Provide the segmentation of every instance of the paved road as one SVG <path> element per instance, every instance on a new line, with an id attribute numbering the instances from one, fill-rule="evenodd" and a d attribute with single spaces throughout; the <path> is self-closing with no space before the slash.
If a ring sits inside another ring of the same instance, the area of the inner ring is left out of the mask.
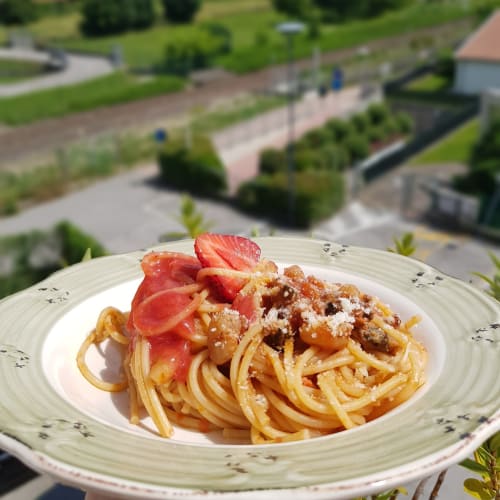
<path id="1" fill-rule="evenodd" d="M 70 220 L 84 231 L 92 235 L 112 253 L 126 252 L 156 244 L 163 233 L 183 230 L 176 217 L 179 213 L 181 197 L 179 193 L 161 187 L 158 181 L 158 174 L 156 165 L 148 165 L 104 181 L 53 201 L 38 205 L 13 216 L 0 218 L 0 235 L 14 234 L 36 229 L 48 229 L 61 220 L 66 219 Z M 499 247 L 493 243 L 472 238 L 468 235 L 429 228 L 420 221 L 403 218 L 395 210 L 371 207 L 368 201 L 352 200 L 339 215 L 314 227 L 312 235 L 344 243 L 384 249 L 392 245 L 392 238 L 408 231 L 415 231 L 421 258 L 444 272 L 465 280 L 472 280 L 472 270 L 491 274 L 492 266 L 486 250 L 499 251 Z M 258 227 L 263 235 L 271 229 L 267 222 L 243 214 L 226 204 L 208 200 L 196 200 L 197 207 L 213 225 L 212 231 L 248 234 Z M 311 231 L 300 231 L 293 234 L 309 236 Z M 285 228 L 274 228 L 280 233 L 289 233 Z"/>
<path id="2" fill-rule="evenodd" d="M 113 72 L 115 69 L 108 59 L 101 57 L 85 55 L 68 54 L 66 54 L 66 65 L 63 69 L 56 71 L 37 77 L 10 84 L 4 84 L 0 85 L 0 98 L 4 98 L 16 96 L 33 92 L 61 86 L 69 85 L 96 78 Z M 49 53 L 34 50 L 24 49 L 16 49 L 0 48 L 0 58 L 4 58 L 35 61 L 46 63 L 51 59 Z"/>
<path id="3" fill-rule="evenodd" d="M 184 91 L 75 114 L 58 119 L 49 119 L 12 129 L 6 129 L 0 132 L 0 167 L 51 151 L 63 144 L 111 130 L 124 130 L 140 126 L 164 122 L 183 115 L 198 106 L 206 106 L 217 99 L 235 96 L 245 92 L 255 92 L 266 88 L 279 77 L 282 81 L 286 79 L 286 65 L 265 69 L 241 76 L 230 76 L 213 82 L 195 90 L 191 89 Z M 408 44 L 417 37 L 448 30 L 452 32 L 465 25 L 470 25 L 470 19 L 442 26 L 424 29 L 404 35 L 376 40 L 369 43 L 371 49 L 375 50 L 390 46 Z M 322 54 L 322 64 L 334 64 L 357 54 L 358 47 Z M 297 69 L 311 68 L 311 59 L 306 59 L 296 62 Z"/>

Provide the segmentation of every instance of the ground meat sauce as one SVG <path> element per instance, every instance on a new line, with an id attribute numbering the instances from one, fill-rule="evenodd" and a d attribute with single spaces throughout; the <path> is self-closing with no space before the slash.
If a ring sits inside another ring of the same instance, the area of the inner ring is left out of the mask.
<path id="1" fill-rule="evenodd" d="M 350 337 L 359 342 L 365 351 L 391 352 L 390 339 L 384 331 L 371 322 L 378 304 L 377 299 L 360 291 L 355 285 L 326 282 L 313 276 L 306 276 L 298 265 L 287 267 L 282 274 L 274 272 L 264 281 L 265 285 L 254 292 L 253 302 L 257 311 L 255 317 L 261 324 L 265 343 L 277 351 L 281 351 L 287 338 L 294 337 L 295 345 L 314 346 L 333 351 L 344 349 Z M 221 311 L 214 317 L 209 329 L 209 338 L 212 332 L 215 342 L 211 342 L 210 357 L 218 366 L 230 360 L 247 325 L 247 319 L 233 309 L 228 308 Z M 395 315 L 390 320 L 396 328 L 400 323 L 399 317 Z"/>

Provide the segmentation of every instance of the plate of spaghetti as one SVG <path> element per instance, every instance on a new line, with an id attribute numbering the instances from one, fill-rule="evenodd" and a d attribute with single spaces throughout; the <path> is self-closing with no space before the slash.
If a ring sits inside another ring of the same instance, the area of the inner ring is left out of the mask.
<path id="1" fill-rule="evenodd" d="M 413 259 L 373 249 L 344 246 L 322 240 L 282 237 L 254 238 L 206 233 L 193 240 L 177 241 L 142 251 L 95 259 L 60 271 L 43 282 L 1 301 L 0 376 L 5 381 L 0 406 L 0 445 L 34 468 L 68 484 L 121 497 L 210 499 L 221 498 L 270 499 L 283 492 L 295 499 L 345 499 L 389 489 L 432 474 L 462 460 L 500 427 L 500 382 L 497 375 L 500 322 L 499 304 L 483 292 Z"/>

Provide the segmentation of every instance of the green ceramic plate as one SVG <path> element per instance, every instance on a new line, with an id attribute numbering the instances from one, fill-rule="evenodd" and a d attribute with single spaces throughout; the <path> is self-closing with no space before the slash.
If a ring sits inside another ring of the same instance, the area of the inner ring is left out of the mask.
<path id="1" fill-rule="evenodd" d="M 65 269 L 37 285 L 0 302 L 0 377 L 2 388 L 0 403 L 0 445 L 34 468 L 71 485 L 124 497 L 178 499 L 275 499 L 278 490 L 293 499 L 332 499 L 349 498 L 387 489 L 432 474 L 462 460 L 500 427 L 500 378 L 497 374 L 500 350 L 500 306 L 486 294 L 413 259 L 382 251 L 336 245 L 325 241 L 289 238 L 258 238 L 264 256 L 284 265 L 299 264 L 309 273 L 328 280 L 355 283 L 364 291 L 378 296 L 405 319 L 416 312 L 424 318 L 415 333 L 429 351 L 428 382 L 408 403 L 361 428 L 303 442 L 260 446 L 223 444 L 217 434 L 208 435 L 177 429 L 173 440 L 160 439 L 147 419 L 140 427 L 128 424 L 126 395 L 100 392 L 85 381 L 76 367 L 75 355 L 82 340 L 94 324 L 99 311 L 108 304 L 127 310 L 142 273 L 139 264 L 144 251 L 97 259 Z M 111 379 L 119 364 L 111 349 L 104 354 L 94 349 L 88 358 L 93 370 Z M 179 241 L 156 248 L 193 253 L 193 241 Z"/>

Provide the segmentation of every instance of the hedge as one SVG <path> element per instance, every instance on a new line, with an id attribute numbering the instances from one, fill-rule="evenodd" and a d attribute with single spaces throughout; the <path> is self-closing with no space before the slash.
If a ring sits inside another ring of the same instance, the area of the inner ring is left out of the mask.
<path id="1" fill-rule="evenodd" d="M 92 257 L 98 257 L 106 254 L 106 251 L 100 243 L 71 223 L 63 221 L 47 232 L 37 230 L 29 232 L 0 238 L 0 261 L 4 270 L 0 277 L 0 298 L 4 297 L 28 287 L 44 279 L 63 266 L 80 262 L 88 249 L 90 249 Z"/>
<path id="2" fill-rule="evenodd" d="M 196 32 L 188 36 L 174 40 L 166 45 L 163 66 L 158 68 L 170 74 L 182 76 L 188 75 L 191 71 L 203 69 L 211 67 L 216 56 L 224 53 L 227 49 L 228 39 L 218 31 L 207 29 L 201 29 Z"/>
<path id="3" fill-rule="evenodd" d="M 67 265 L 75 264 L 81 261 L 87 250 L 90 250 L 92 257 L 98 257 L 106 255 L 106 250 L 100 243 L 91 236 L 81 231 L 78 227 L 67 221 L 63 221 L 55 226 L 55 233 L 60 240 L 61 256 L 64 261 Z"/>
<path id="4" fill-rule="evenodd" d="M 343 205 L 345 191 L 344 178 L 340 173 L 324 170 L 299 172 L 295 174 L 294 208 L 293 214 L 289 214 L 289 178 L 283 171 L 272 175 L 260 175 L 240 185 L 237 195 L 238 204 L 241 209 L 256 215 L 264 215 L 277 222 L 305 228 L 333 214 Z"/>
<path id="5" fill-rule="evenodd" d="M 337 118 L 331 119 L 322 127 L 310 131 L 294 143 L 293 152 L 293 169 L 296 182 L 295 193 L 294 214 L 289 214 L 289 201 L 288 176 L 289 162 L 287 150 L 268 149 L 261 152 L 258 176 L 240 186 L 236 198 L 241 208 L 255 214 L 267 216 L 282 222 L 288 222 L 295 226 L 308 227 L 321 219 L 331 215 L 342 206 L 344 199 L 344 182 L 342 171 L 354 163 L 362 160 L 370 155 L 372 147 L 399 133 L 404 133 L 410 130 L 412 126 L 411 118 L 407 114 L 393 115 L 385 103 L 371 104 L 366 111 L 355 115 L 348 121 Z"/>
<path id="6" fill-rule="evenodd" d="M 205 136 L 195 135 L 188 144 L 185 138 L 176 138 L 168 141 L 164 147 L 159 153 L 158 160 L 161 177 L 165 185 L 194 194 L 205 196 L 219 196 L 227 190 L 227 180 L 225 168 L 218 156 L 209 138 Z"/>

